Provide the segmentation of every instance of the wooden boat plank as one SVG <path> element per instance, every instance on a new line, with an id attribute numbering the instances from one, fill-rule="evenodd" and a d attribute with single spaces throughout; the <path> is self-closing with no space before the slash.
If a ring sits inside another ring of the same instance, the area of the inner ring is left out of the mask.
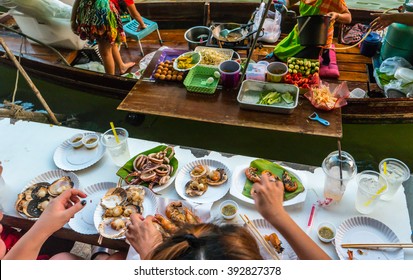
<path id="1" fill-rule="evenodd" d="M 180 83 L 168 82 L 153 82 L 139 81 L 134 87 L 118 107 L 118 109 L 131 112 L 193 120 L 202 122 L 219 123 L 228 125 L 255 128 L 323 136 L 330 137 L 341 138 L 342 134 L 341 113 L 340 109 L 327 112 L 318 112 L 321 117 L 327 119 L 331 123 L 329 127 L 322 126 L 319 123 L 308 120 L 308 116 L 316 110 L 307 99 L 303 97 L 300 98 L 298 107 L 290 115 L 276 114 L 246 110 L 241 109 L 238 104 L 236 98 L 238 91 L 232 90 L 218 90 L 214 95 L 209 95 L 187 92 L 186 88 Z M 161 53 L 159 50 L 153 58 L 145 72 L 144 77 L 149 77 L 151 74 Z"/>

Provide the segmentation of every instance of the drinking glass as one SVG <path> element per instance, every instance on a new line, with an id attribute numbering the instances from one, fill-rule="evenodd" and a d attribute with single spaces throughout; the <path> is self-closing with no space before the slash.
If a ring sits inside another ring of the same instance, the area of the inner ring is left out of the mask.
<path id="1" fill-rule="evenodd" d="M 369 170 L 367 170 L 360 173 L 356 176 L 356 179 L 358 187 L 356 197 L 355 206 L 357 211 L 363 214 L 370 214 L 375 208 L 381 196 L 386 194 L 388 189 L 388 185 L 385 177 L 381 174 L 377 172 Z"/>
<path id="2" fill-rule="evenodd" d="M 120 167 L 124 165 L 130 158 L 128 143 L 128 131 L 123 128 L 117 127 L 113 130 L 115 130 L 118 137 L 118 142 L 112 129 L 107 130 L 102 136 L 101 140 L 102 144 L 106 147 L 113 161 L 116 165 Z"/>
<path id="3" fill-rule="evenodd" d="M 393 199 L 403 182 L 409 179 L 410 175 L 410 171 L 406 164 L 399 160 L 394 158 L 386 158 L 380 162 L 379 167 L 380 173 L 386 178 L 388 185 L 388 191 L 380 199 L 388 201 Z M 386 170 L 383 169 L 386 163 Z"/>

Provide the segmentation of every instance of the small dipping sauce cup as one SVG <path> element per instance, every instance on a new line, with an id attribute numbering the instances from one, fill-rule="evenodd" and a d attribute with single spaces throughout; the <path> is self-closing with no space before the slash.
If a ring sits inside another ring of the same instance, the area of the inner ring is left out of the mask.
<path id="1" fill-rule="evenodd" d="M 93 149 L 97 147 L 99 140 L 99 136 L 97 134 L 93 133 L 92 134 L 88 134 L 84 136 L 82 140 L 83 144 L 88 149 Z"/>
<path id="2" fill-rule="evenodd" d="M 286 64 L 281 62 L 273 62 L 267 65 L 267 71 L 266 78 L 268 82 L 272 82 L 277 83 L 283 82 L 283 78 L 288 72 L 288 68 Z"/>
<path id="3" fill-rule="evenodd" d="M 336 229 L 334 225 L 331 223 L 327 222 L 323 222 L 318 225 L 318 227 L 317 234 L 319 239 L 323 242 L 328 243 L 332 241 L 335 237 L 336 233 Z"/>
<path id="4" fill-rule="evenodd" d="M 239 207 L 237 203 L 235 201 L 231 200 L 225 200 L 220 204 L 219 209 L 221 214 L 224 218 L 225 219 L 233 219 L 236 215 L 238 211 Z"/>
<path id="5" fill-rule="evenodd" d="M 82 147 L 83 145 L 82 138 L 83 140 L 84 135 L 81 133 L 79 133 L 74 135 L 69 139 L 69 143 L 73 148 L 77 149 Z"/>

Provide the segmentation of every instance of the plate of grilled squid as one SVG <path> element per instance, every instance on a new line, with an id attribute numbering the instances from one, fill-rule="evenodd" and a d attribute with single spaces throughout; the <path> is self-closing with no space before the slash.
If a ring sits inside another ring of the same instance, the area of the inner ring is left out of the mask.
<path id="1" fill-rule="evenodd" d="M 210 159 L 201 159 L 189 163 L 179 170 L 175 182 L 175 187 L 178 194 L 185 200 L 196 203 L 210 203 L 221 199 L 229 190 L 231 173 L 228 167 L 221 162 Z"/>

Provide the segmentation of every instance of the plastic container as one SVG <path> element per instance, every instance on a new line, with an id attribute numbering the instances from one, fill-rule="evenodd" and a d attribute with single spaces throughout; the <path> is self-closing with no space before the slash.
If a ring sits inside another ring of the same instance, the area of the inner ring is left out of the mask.
<path id="1" fill-rule="evenodd" d="M 413 40 L 413 26 L 409 26 L 402 24 L 394 23 L 389 26 L 386 34 L 383 40 L 382 47 L 381 46 L 380 56 L 382 60 L 392 57 L 398 56 L 404 58 L 412 64 L 413 64 L 413 44 L 411 43 Z"/>
<path id="2" fill-rule="evenodd" d="M 273 83 L 258 81 L 250 80 L 246 80 L 242 82 L 237 98 L 241 108 L 246 109 L 268 112 L 286 114 L 291 114 L 298 105 L 299 89 L 297 86 L 289 84 L 277 83 Z M 289 104 L 283 101 L 279 103 L 271 105 L 257 104 L 263 91 L 274 91 L 278 92 L 282 94 L 288 92 L 294 97 L 294 101 Z"/>
<path id="3" fill-rule="evenodd" d="M 395 78 L 399 80 L 402 80 L 404 84 L 407 83 L 413 82 L 413 70 L 408 68 L 402 67 L 398 67 L 394 75 Z"/>
<path id="4" fill-rule="evenodd" d="M 208 94 L 214 94 L 220 78 L 216 78 L 214 75 L 217 70 L 217 68 L 210 67 L 201 65 L 199 65 L 194 68 L 190 70 L 188 74 L 183 83 L 188 91 L 201 93 Z M 208 83 L 208 80 L 212 77 L 213 79 L 212 83 Z"/>
<path id="5" fill-rule="evenodd" d="M 336 235 L 336 227 L 331 223 L 327 222 L 323 222 L 319 224 L 317 228 L 317 234 L 319 239 L 323 242 L 328 243 L 334 240 L 334 239 Z"/>
<path id="6" fill-rule="evenodd" d="M 237 214 L 239 207 L 237 203 L 235 201 L 231 200 L 225 200 L 220 204 L 219 209 L 220 213 L 224 219 L 234 219 Z"/>
<path id="7" fill-rule="evenodd" d="M 381 38 L 379 34 L 375 32 L 370 32 L 372 33 L 369 33 L 365 40 L 361 43 L 360 52 L 363 55 L 368 57 L 372 57 L 376 54 L 380 44 L 381 40 Z"/>
<path id="8" fill-rule="evenodd" d="M 362 89 L 358 88 L 353 89 L 350 93 L 350 98 L 364 98 L 366 95 L 366 91 Z"/>
<path id="9" fill-rule="evenodd" d="M 325 45 L 327 41 L 328 34 L 328 30 L 331 18 L 329 16 L 321 15 L 313 15 L 309 16 L 297 16 L 298 26 L 298 30 L 302 32 L 299 33 L 300 44 L 303 46 L 314 46 Z"/>
<path id="10" fill-rule="evenodd" d="M 269 82 L 278 83 L 282 82 L 284 77 L 288 72 L 288 68 L 286 64 L 281 62 L 272 62 L 267 65 L 267 69 L 266 80 Z"/>
<path id="11" fill-rule="evenodd" d="M 248 80 L 252 80 L 265 81 L 266 75 L 266 71 L 267 65 L 263 64 L 255 63 L 249 63 L 248 67 L 246 71 L 246 79 Z"/>
<path id="12" fill-rule="evenodd" d="M 84 144 L 87 149 L 93 149 L 97 147 L 99 140 L 99 136 L 97 134 L 93 133 L 92 133 L 84 136 L 82 140 L 83 146 Z"/>
<path id="13" fill-rule="evenodd" d="M 211 35 L 211 31 L 208 27 L 204 26 L 194 26 L 186 31 L 184 35 L 185 40 L 188 42 L 188 47 L 190 50 L 194 50 L 197 46 L 205 46 L 207 43 Z"/>
<path id="14" fill-rule="evenodd" d="M 82 147 L 83 145 L 83 140 L 82 142 L 84 135 L 81 133 L 80 133 L 73 135 L 69 140 L 69 144 L 74 148 L 76 149 Z"/>
<path id="15" fill-rule="evenodd" d="M 56 18 L 51 19 L 49 23 L 45 23 L 39 22 L 34 18 L 18 12 L 11 9 L 10 13 L 13 17 L 23 33 L 41 42 L 54 47 L 58 47 L 67 49 L 78 50 L 82 49 L 86 42 L 80 39 L 77 35 L 72 32 L 70 25 L 70 19 Z M 30 40 L 29 41 L 37 44 L 37 42 Z"/>

